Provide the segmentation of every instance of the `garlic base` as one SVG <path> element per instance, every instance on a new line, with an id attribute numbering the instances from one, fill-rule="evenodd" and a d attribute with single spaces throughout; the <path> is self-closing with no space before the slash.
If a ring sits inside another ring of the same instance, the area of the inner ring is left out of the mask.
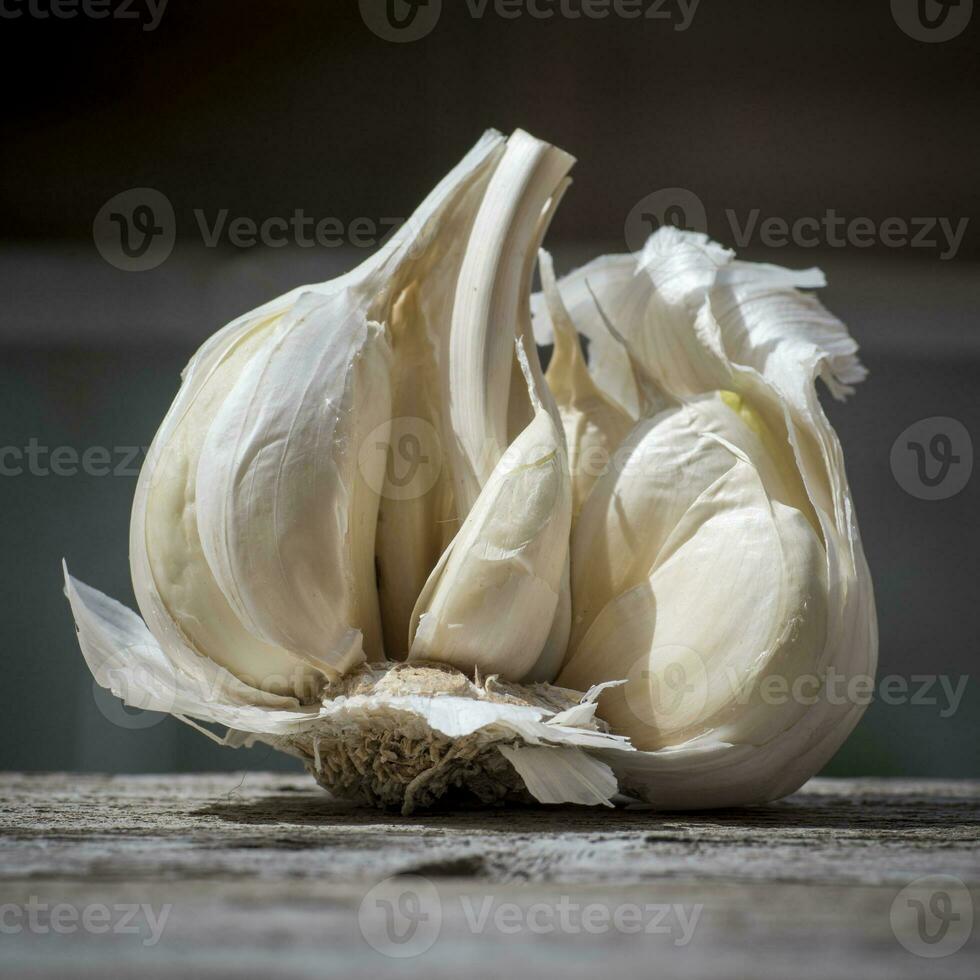
<path id="1" fill-rule="evenodd" d="M 522 744 L 511 729 L 493 726 L 459 737 L 451 737 L 431 727 L 425 718 L 399 703 L 399 699 L 453 697 L 494 704 L 536 708 L 558 713 L 580 704 L 580 693 L 544 684 L 521 685 L 478 676 L 473 680 L 454 668 L 442 664 L 388 663 L 364 666 L 330 686 L 323 701 L 338 704 L 349 698 L 384 698 L 383 706 L 349 713 L 343 720 L 323 719 L 309 731 L 282 736 L 249 736 L 241 744 L 262 742 L 302 760 L 308 772 L 331 794 L 385 809 L 398 807 L 404 815 L 435 805 L 445 797 L 470 798 L 484 805 L 536 802 L 520 776 L 498 747 Z"/>

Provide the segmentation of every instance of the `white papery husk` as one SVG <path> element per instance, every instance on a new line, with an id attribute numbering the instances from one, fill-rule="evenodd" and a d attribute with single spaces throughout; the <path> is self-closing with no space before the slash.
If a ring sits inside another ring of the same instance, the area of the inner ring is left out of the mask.
<path id="1" fill-rule="evenodd" d="M 240 681 L 216 664 L 206 685 L 169 659 L 141 619 L 123 605 L 69 576 L 66 569 L 66 592 L 73 611 L 82 653 L 97 682 L 133 709 L 170 713 L 223 745 L 240 748 L 260 741 L 300 758 L 321 785 L 340 796 L 383 806 L 399 805 L 406 813 L 460 790 L 486 803 L 537 801 L 610 806 L 618 793 L 617 779 L 603 755 L 624 756 L 632 751 L 627 740 L 611 734 L 594 716 L 601 687 L 585 695 L 545 684 L 520 685 L 468 676 L 444 665 L 382 663 L 363 665 L 326 687 L 319 703 L 267 705 L 243 700 Z M 228 729 L 221 737 L 200 726 L 202 722 Z"/>

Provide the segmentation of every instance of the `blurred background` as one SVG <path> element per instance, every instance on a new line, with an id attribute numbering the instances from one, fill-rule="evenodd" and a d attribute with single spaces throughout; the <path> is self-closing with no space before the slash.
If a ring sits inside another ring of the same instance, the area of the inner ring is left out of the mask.
<path id="1" fill-rule="evenodd" d="M 167 717 L 128 711 L 95 689 L 81 657 L 61 585 L 60 558 L 83 580 L 134 607 L 127 562 L 129 509 L 142 454 L 175 394 L 182 366 L 202 340 L 234 316 L 298 284 L 329 278 L 363 260 L 486 129 L 522 127 L 574 153 L 581 161 L 548 240 L 561 272 L 606 251 L 625 252 L 664 220 L 699 228 L 751 259 L 827 271 L 823 301 L 849 324 L 872 374 L 847 404 L 824 400 L 844 446 L 880 610 L 882 676 L 895 679 L 830 766 L 829 775 L 977 776 L 980 772 L 980 687 L 973 676 L 980 644 L 977 590 L 980 531 L 971 439 L 980 431 L 980 182 L 980 19 L 971 2 L 803 0 L 427 0 L 313 0 L 103 3 L 5 0 L 0 22 L 0 75 L 5 93 L 0 164 L 0 515 L 4 655 L 0 769 L 130 771 L 289 768 L 293 763 L 268 749 L 226 751 Z M 923 446 L 928 469 L 919 471 L 910 442 Z"/>

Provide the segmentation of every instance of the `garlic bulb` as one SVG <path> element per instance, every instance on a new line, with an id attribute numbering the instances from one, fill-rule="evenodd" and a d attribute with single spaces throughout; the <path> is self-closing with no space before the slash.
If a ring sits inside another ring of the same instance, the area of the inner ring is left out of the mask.
<path id="1" fill-rule="evenodd" d="M 487 802 L 523 798 L 597 806 L 624 794 L 664 807 L 730 805 L 773 799 L 795 789 L 823 765 L 855 725 L 864 706 L 828 697 L 820 684 L 831 672 L 848 678 L 873 674 L 877 643 L 873 599 L 837 440 L 815 396 L 817 376 L 840 398 L 864 375 L 847 330 L 802 289 L 823 285 L 821 274 L 743 263 L 704 236 L 662 228 L 638 254 L 599 259 L 559 282 L 547 253 L 539 252 L 543 294 L 529 295 L 539 247 L 567 186 L 572 157 L 520 131 L 508 138 L 489 132 L 376 255 L 339 280 L 298 289 L 227 325 L 197 352 L 148 455 L 134 501 L 130 560 L 141 618 L 65 573 L 82 651 L 97 680 L 130 704 L 228 728 L 221 744 L 237 746 L 263 741 L 301 758 L 320 783 L 335 792 L 409 810 L 460 788 Z M 767 693 L 772 680 L 814 683 L 817 694 L 774 701 Z M 538 363 L 535 338 L 556 348 L 546 376 Z"/>

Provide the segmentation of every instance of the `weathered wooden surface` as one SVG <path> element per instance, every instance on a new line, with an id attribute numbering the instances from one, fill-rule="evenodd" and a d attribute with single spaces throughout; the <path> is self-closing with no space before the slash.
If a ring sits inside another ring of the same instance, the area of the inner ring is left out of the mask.
<path id="1" fill-rule="evenodd" d="M 974 978 L 980 974 L 980 925 L 958 951 L 930 960 L 905 949 L 911 919 L 893 909 L 904 886 L 927 875 L 953 875 L 967 885 L 938 910 L 958 915 L 946 940 L 919 947 L 942 953 L 974 908 L 980 920 L 980 784 L 817 780 L 786 802 L 749 810 L 664 816 L 647 811 L 548 809 L 443 812 L 402 819 L 332 801 L 306 778 L 283 776 L 104 777 L 0 775 L 0 974 L 12 977 L 454 977 L 495 976 L 765 978 Z M 388 910 L 401 910 L 410 918 L 390 920 Z M 371 888 L 391 876 L 404 876 L 372 892 Z"/>

